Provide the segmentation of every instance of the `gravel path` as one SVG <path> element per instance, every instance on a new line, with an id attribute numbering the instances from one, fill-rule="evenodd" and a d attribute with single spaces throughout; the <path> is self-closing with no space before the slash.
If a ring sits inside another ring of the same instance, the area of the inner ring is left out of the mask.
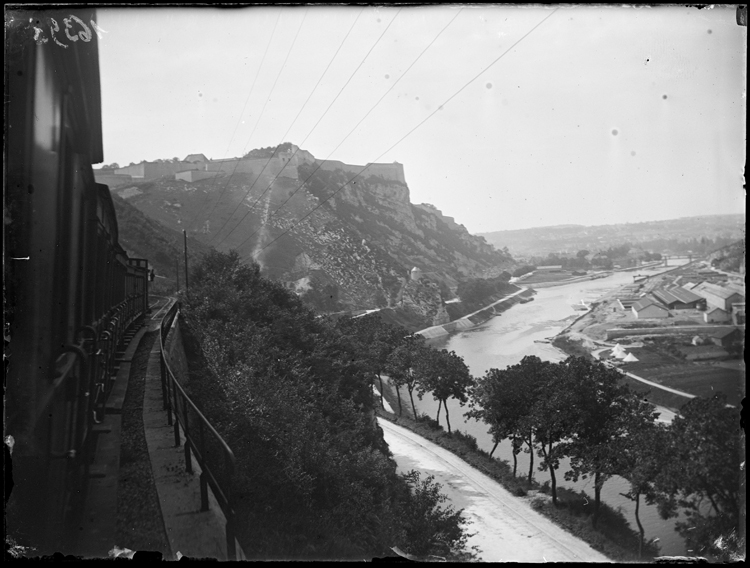
<path id="1" fill-rule="evenodd" d="M 120 469 L 118 484 L 118 493 L 116 539 L 117 546 L 135 551 L 159 551 L 166 556 L 170 555 L 169 547 L 155 485 L 144 430 L 142 417 L 147 363 L 152 346 L 158 335 L 158 330 L 144 335 L 132 361 L 128 387 L 122 411 L 122 423 Z"/>
<path id="2" fill-rule="evenodd" d="M 452 505 L 457 509 L 464 509 L 464 514 L 471 522 L 467 531 L 475 534 L 469 541 L 469 546 L 476 545 L 481 549 L 480 557 L 483 562 L 613 562 L 583 541 L 571 535 L 531 508 L 530 504 L 514 496 L 498 483 L 472 467 L 455 455 L 406 429 L 395 425 L 386 420 L 378 419 L 384 435 L 400 471 L 415 469 L 435 477 L 435 481 L 441 484 Z"/>

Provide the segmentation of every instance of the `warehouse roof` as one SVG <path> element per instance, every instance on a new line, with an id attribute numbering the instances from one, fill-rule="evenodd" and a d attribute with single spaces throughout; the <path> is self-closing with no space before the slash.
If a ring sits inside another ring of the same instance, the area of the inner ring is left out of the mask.
<path id="1" fill-rule="evenodd" d="M 652 305 L 656 306 L 660 309 L 667 311 L 663 306 L 656 302 L 651 298 L 645 297 L 638 301 L 633 304 L 631 307 L 637 311 L 640 311 Z"/>

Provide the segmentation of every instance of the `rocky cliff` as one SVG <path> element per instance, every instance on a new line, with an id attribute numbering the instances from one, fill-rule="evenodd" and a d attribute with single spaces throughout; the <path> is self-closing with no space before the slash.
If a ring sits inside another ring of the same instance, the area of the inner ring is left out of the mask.
<path id="1" fill-rule="evenodd" d="M 114 191 L 147 215 L 173 229 L 186 229 L 189 235 L 205 244 L 221 250 L 236 249 L 244 259 L 258 261 L 267 276 L 283 281 L 290 288 L 304 294 L 309 288 L 334 283 L 338 288 L 339 302 L 355 308 L 400 307 L 420 314 L 430 326 L 448 318 L 442 303 L 462 278 L 482 276 L 514 265 L 512 258 L 495 249 L 482 238 L 470 235 L 464 227 L 429 204 L 412 205 L 401 165 L 336 166 L 334 162 L 318 162 L 306 151 L 304 160 L 290 160 L 287 169 L 296 168 L 297 176 L 275 175 L 266 172 L 244 171 L 228 172 L 215 178 L 191 182 L 164 178 L 144 183 L 121 186 Z M 410 271 L 415 266 L 421 271 L 421 278 L 412 281 Z"/>

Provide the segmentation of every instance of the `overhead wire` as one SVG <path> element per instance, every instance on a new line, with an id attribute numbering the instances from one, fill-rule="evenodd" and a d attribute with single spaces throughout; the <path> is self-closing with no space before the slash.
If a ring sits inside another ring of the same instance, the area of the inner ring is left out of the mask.
<path id="1" fill-rule="evenodd" d="M 244 104 L 226 150 L 224 154 L 227 155 L 245 111 L 248 102 L 254 90 L 261 69 L 264 63 L 281 15 L 281 11 L 279 11 L 270 36 L 262 57 L 260 64 L 257 70 L 250 90 Z M 227 188 L 226 184 L 213 206 L 206 219 L 210 219 L 211 214 L 213 213 L 217 205 L 223 197 Z M 200 209 L 188 225 L 188 230 L 192 229 L 195 222 L 200 215 Z M 218 176 L 214 176 L 208 191 L 209 200 Z"/>
<path id="2" fill-rule="evenodd" d="M 424 54 L 453 22 L 464 9 L 462 7 L 456 14 L 438 33 L 433 39 L 412 62 L 409 66 L 394 82 L 391 86 L 357 123 L 349 132 L 329 154 L 324 161 L 330 158 L 335 152 L 354 132 L 359 126 L 394 88 L 400 81 L 419 60 Z M 322 161 L 308 176 L 292 194 L 278 207 L 273 212 L 266 221 L 274 216 L 279 211 L 303 188 L 305 183 L 323 166 Z M 245 239 L 237 248 L 242 246 L 262 229 L 262 226 Z"/>
<path id="3" fill-rule="evenodd" d="M 280 77 L 284 69 L 306 19 L 309 10 L 309 6 L 305 11 L 304 15 L 288 51 L 271 88 L 253 128 L 246 144 L 242 151 L 243 156 L 265 111 L 268 102 L 274 91 Z M 241 200 L 235 209 L 219 230 L 209 241 L 209 245 L 226 226 L 231 218 L 239 207 L 242 202 Z M 225 191 L 229 185 L 237 169 L 242 158 L 238 158 L 234 168 L 225 185 Z"/>
<path id="4" fill-rule="evenodd" d="M 354 76 L 364 63 L 398 16 L 403 8 L 399 8 L 395 15 L 388 24 L 359 64 L 355 69 L 321 116 L 299 145 L 290 158 L 290 161 L 296 155 L 300 148 L 314 131 L 336 101 L 351 81 Z M 226 240 L 247 216 L 250 212 L 252 208 L 272 186 L 275 180 L 281 172 L 279 172 L 266 189 L 256 200 L 251 207 L 228 234 L 216 245 L 217 247 Z M 235 211 L 242 202 L 241 200 Z"/>
<path id="5" fill-rule="evenodd" d="M 461 93 L 467 87 L 494 65 L 502 58 L 559 10 L 559 8 L 555 8 L 551 13 L 540 21 L 518 40 L 494 60 L 460 88 L 440 105 L 424 119 L 415 126 L 395 143 L 377 157 L 373 163 L 389 152 L 420 127 L 439 111 L 443 110 L 444 106 Z M 261 252 L 282 237 L 287 234 L 297 225 L 321 207 L 331 199 L 354 180 L 362 175 L 372 162 L 370 162 L 365 168 L 351 178 L 328 197 L 311 210 L 290 227 L 272 240 L 257 252 Z"/>
<path id="6" fill-rule="evenodd" d="M 354 28 L 354 27 L 364 11 L 363 7 L 357 15 L 326 67 L 300 109 L 290 125 L 282 137 L 282 143 L 294 125 L 329 69 L 338 55 L 341 49 Z M 240 201 L 240 204 L 247 197 L 255 186 L 260 177 L 270 162 L 275 156 L 279 146 L 277 146 L 272 155 L 266 163 L 259 174 L 255 179 L 250 187 Z M 250 211 L 257 204 L 270 187 L 270 185 L 250 206 Z M 229 235 L 231 232 L 216 245 L 219 246 Z M 281 172 L 279 172 L 271 183 L 272 184 Z M 240 222 L 246 218 L 243 217 Z M 297 153 L 295 152 L 292 157 Z"/>

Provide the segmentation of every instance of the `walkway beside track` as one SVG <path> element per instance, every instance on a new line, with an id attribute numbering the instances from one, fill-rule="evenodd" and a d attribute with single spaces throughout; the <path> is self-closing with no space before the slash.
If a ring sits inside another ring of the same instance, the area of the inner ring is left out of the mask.
<path id="1" fill-rule="evenodd" d="M 173 557 L 164 559 L 176 560 L 183 556 L 194 558 L 208 558 L 226 561 L 226 519 L 216 499 L 209 489 L 209 510 L 201 512 L 200 479 L 201 469 L 192 455 L 192 473 L 185 472 L 184 432 L 181 431 L 182 445 L 175 447 L 173 426 L 168 425 L 167 414 L 163 407 L 159 351 L 160 347 L 158 339 L 152 348 L 148 362 L 143 408 L 143 422 L 151 465 L 167 536 Z M 169 307 L 168 305 L 159 318 L 149 324 L 149 331 L 158 330 L 161 320 Z M 236 543 L 239 559 L 245 559 L 241 547 Z"/>
<path id="2" fill-rule="evenodd" d="M 148 325 L 143 325 L 136 331 L 127 332 L 133 334 L 123 354 L 118 358 L 119 364 L 114 385 L 107 401 L 104 419 L 101 424 L 96 425 L 93 430 L 97 436 L 94 458 L 89 469 L 89 484 L 85 507 L 80 526 L 78 527 L 77 544 L 73 553 L 84 558 L 106 558 L 113 546 L 116 532 L 117 495 L 120 466 L 120 458 L 122 411 L 129 380 L 132 360 L 142 338 L 147 331 Z"/>

